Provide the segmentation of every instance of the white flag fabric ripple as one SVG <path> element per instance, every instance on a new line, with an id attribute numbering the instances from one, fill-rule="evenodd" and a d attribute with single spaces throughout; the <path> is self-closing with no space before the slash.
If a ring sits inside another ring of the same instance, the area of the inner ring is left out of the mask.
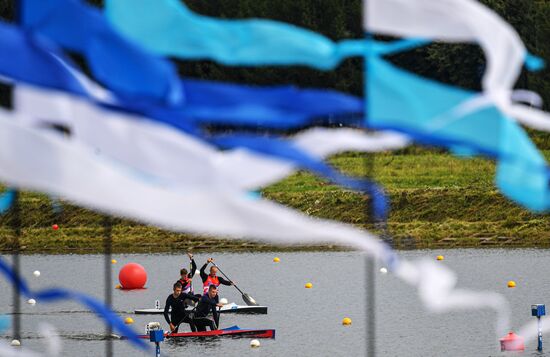
<path id="1" fill-rule="evenodd" d="M 59 356 L 62 351 L 62 347 L 61 340 L 53 326 L 46 323 L 39 323 L 38 326 L 39 334 L 46 341 L 43 352 L 36 352 L 23 347 L 14 347 L 5 342 L 0 341 L 0 356 L 7 357 L 46 357 Z"/>
<path id="2" fill-rule="evenodd" d="M 180 185 L 221 185 L 226 189 L 249 190 L 257 189 L 279 181 L 293 172 L 296 168 L 287 161 L 241 149 L 221 151 L 197 138 L 174 129 L 167 125 L 146 118 L 103 109 L 90 103 L 86 100 L 66 93 L 20 84 L 14 87 L 13 101 L 16 112 L 24 114 L 19 118 L 33 125 L 55 124 L 67 127 L 71 132 L 71 138 L 91 146 L 101 153 L 142 171 Z M 389 132 L 369 134 L 362 130 L 346 128 L 331 129 L 321 128 L 314 128 L 298 134 L 289 140 L 298 148 L 316 158 L 324 158 L 332 154 L 345 151 L 383 151 L 401 148 L 410 144 L 403 135 Z"/>
<path id="3" fill-rule="evenodd" d="M 176 185 L 97 154 L 94 149 L 59 134 L 29 127 L 8 113 L 0 112 L 0 178 L 11 186 L 55 194 L 79 205 L 148 223 L 173 230 L 239 238 L 243 237 L 281 243 L 340 243 L 369 251 L 377 257 L 382 258 L 385 247 L 370 235 L 345 224 L 314 219 L 266 200 L 254 200 L 239 192 L 209 185 Z"/>

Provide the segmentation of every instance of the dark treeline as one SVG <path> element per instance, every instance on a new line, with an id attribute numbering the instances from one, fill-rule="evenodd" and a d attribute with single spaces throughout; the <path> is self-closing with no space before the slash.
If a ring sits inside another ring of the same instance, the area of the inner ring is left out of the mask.
<path id="1" fill-rule="evenodd" d="M 201 14 L 223 18 L 240 18 L 257 17 L 283 21 L 319 32 L 334 40 L 353 38 L 360 38 L 364 36 L 361 23 L 362 15 L 362 0 L 185 0 L 186 4 L 192 9 Z M 359 58 L 344 61 L 336 70 L 323 72 L 301 67 L 226 68 L 209 61 L 177 61 L 180 73 L 185 76 L 253 84 L 277 84 L 290 83 L 302 86 L 332 88 L 359 95 L 363 92 L 363 63 Z M 396 64 L 420 74 L 445 82 L 472 89 L 479 89 L 481 75 L 484 69 L 484 60 L 479 48 L 474 45 L 433 44 L 424 48 L 396 56 L 392 60 Z M 550 0 L 481 0 L 516 28 L 531 53 L 550 61 Z M 537 73 L 523 72 L 517 86 L 539 92 L 545 100 L 546 109 L 550 109 L 550 69 Z M 14 20 L 14 0 L 0 0 L 0 15 L 7 20 Z M 102 6 L 103 0 L 89 0 L 93 5 Z"/>

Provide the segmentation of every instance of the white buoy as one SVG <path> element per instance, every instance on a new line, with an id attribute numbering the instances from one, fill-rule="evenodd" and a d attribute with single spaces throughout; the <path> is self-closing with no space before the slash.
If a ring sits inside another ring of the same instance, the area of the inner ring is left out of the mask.
<path id="1" fill-rule="evenodd" d="M 260 347 L 260 341 L 256 339 L 254 339 L 250 341 L 250 346 L 254 348 L 256 347 Z"/>
<path id="2" fill-rule="evenodd" d="M 224 305 L 228 304 L 228 300 L 225 298 L 221 298 L 219 301 L 220 304 Z"/>
<path id="3" fill-rule="evenodd" d="M 31 305 L 35 305 L 36 304 L 36 300 L 31 298 L 32 299 L 30 299 L 26 302 Z"/>
<path id="4" fill-rule="evenodd" d="M 380 267 L 380 271 L 382 274 L 386 274 L 388 272 L 387 268 L 383 267 L 381 269 Z"/>
<path id="5" fill-rule="evenodd" d="M 17 347 L 21 345 L 20 341 L 16 339 L 12 340 L 10 345 L 13 346 Z"/>
<path id="6" fill-rule="evenodd" d="M 39 277 L 41 275 L 40 271 L 36 270 L 33 272 L 33 274 L 35 277 Z"/>

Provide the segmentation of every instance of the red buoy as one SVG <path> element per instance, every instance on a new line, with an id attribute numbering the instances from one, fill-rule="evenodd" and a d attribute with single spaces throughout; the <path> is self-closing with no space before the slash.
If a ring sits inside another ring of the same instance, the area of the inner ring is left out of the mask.
<path id="1" fill-rule="evenodd" d="M 524 344 L 524 338 L 515 334 L 514 332 L 509 332 L 506 336 L 500 339 L 501 349 L 501 351 L 522 351 L 525 349 Z"/>
<path id="2" fill-rule="evenodd" d="M 58 230 L 59 228 L 59 226 L 57 224 L 53 224 L 52 227 L 53 230 Z"/>
<path id="3" fill-rule="evenodd" d="M 122 267 L 119 273 L 119 281 L 123 289 L 143 289 L 147 280 L 147 275 L 146 271 L 142 265 L 135 263 L 128 263 Z"/>

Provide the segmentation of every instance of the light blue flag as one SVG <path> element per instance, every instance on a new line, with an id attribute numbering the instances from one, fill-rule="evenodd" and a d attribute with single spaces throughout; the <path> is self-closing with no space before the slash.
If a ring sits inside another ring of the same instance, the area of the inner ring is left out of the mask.
<path id="1" fill-rule="evenodd" d="M 544 159 L 522 128 L 512 119 L 505 116 L 494 105 L 463 115 L 455 115 L 454 109 L 480 94 L 426 79 L 398 68 L 383 59 L 374 52 L 367 60 L 366 85 L 369 100 L 367 110 L 367 125 L 372 128 L 398 130 L 411 136 L 420 142 L 447 147 L 464 154 L 485 154 L 498 159 L 496 184 L 506 196 L 534 211 L 543 211 L 550 208 L 549 171 Z"/>
<path id="2" fill-rule="evenodd" d="M 7 315 L 0 315 L 0 333 L 2 333 L 10 327 L 11 323 L 11 317 Z"/>
<path id="3" fill-rule="evenodd" d="M 343 58 L 354 56 L 359 56 L 365 52 L 365 40 L 348 40 L 337 43 L 317 33 L 286 23 L 260 19 L 232 20 L 211 18 L 197 14 L 187 8 L 183 2 L 178 0 L 105 0 L 105 10 L 108 18 L 122 33 L 153 52 L 170 56 L 189 59 L 209 59 L 228 65 L 304 65 L 320 69 L 331 69 L 338 65 Z"/>
<path id="4" fill-rule="evenodd" d="M 9 189 L 4 192 L 0 194 L 0 215 L 5 213 L 9 210 L 12 205 L 16 195 L 16 191 L 12 189 Z"/>

